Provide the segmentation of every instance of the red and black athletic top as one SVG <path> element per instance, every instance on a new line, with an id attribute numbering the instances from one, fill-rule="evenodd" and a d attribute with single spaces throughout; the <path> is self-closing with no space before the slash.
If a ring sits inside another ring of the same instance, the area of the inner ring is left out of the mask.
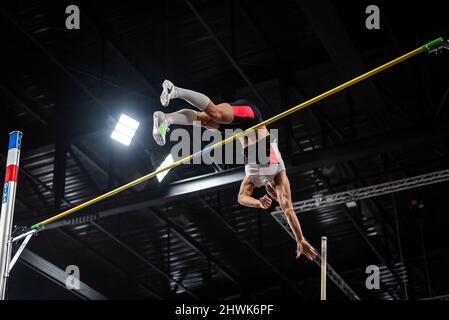
<path id="1" fill-rule="evenodd" d="M 219 130 L 223 132 L 226 129 L 230 129 L 234 130 L 238 129 L 245 130 L 263 121 L 263 119 L 259 110 L 255 104 L 247 100 L 242 99 L 228 104 L 232 106 L 234 117 L 233 122 L 229 124 L 220 124 Z"/>

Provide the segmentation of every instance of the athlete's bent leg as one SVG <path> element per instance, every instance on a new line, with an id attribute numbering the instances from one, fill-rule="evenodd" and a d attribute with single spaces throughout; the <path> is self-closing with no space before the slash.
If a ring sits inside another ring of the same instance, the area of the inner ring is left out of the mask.
<path id="1" fill-rule="evenodd" d="M 207 106 L 204 110 L 204 112 L 208 115 L 215 121 L 219 123 L 228 124 L 233 122 L 234 116 L 233 110 L 231 105 L 227 103 L 223 103 L 216 105 L 211 101 L 210 101 Z"/>
<path id="2" fill-rule="evenodd" d="M 153 137 L 158 145 L 165 145 L 166 141 L 166 135 L 169 130 L 169 126 L 173 124 L 184 125 L 193 125 L 197 118 L 197 112 L 193 110 L 187 109 L 183 109 L 176 112 L 166 114 L 160 111 L 154 112 L 153 117 Z"/>
<path id="3" fill-rule="evenodd" d="M 210 100 L 210 98 L 203 94 L 195 91 L 175 86 L 171 81 L 165 80 L 162 85 L 163 89 L 160 99 L 161 103 L 165 107 L 169 105 L 170 100 L 177 98 L 180 98 L 188 102 L 188 103 L 202 111 L 206 108 Z"/>
<path id="4" fill-rule="evenodd" d="M 168 80 L 165 80 L 162 86 L 163 87 L 163 91 L 161 95 L 161 102 L 163 106 L 168 106 L 171 99 L 179 98 L 184 100 L 201 111 L 203 111 L 208 115 L 215 121 L 219 123 L 231 123 L 233 120 L 233 111 L 231 106 L 227 103 L 223 103 L 216 105 L 210 100 L 210 98 L 203 94 L 195 91 L 178 87 Z"/>
<path id="5" fill-rule="evenodd" d="M 168 121 L 168 125 L 176 124 L 181 125 L 193 125 L 196 120 L 197 122 L 197 116 L 198 112 L 190 109 L 181 109 L 181 110 L 171 113 L 169 113 L 165 114 L 167 121 Z"/>

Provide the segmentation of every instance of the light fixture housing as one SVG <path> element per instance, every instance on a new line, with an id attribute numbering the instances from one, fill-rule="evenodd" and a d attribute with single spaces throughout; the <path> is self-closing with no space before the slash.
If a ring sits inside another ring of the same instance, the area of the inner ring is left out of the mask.
<path id="1" fill-rule="evenodd" d="M 140 124 L 138 121 L 126 115 L 127 114 L 122 114 L 119 119 L 111 135 L 111 138 L 127 146 L 129 146 Z"/>

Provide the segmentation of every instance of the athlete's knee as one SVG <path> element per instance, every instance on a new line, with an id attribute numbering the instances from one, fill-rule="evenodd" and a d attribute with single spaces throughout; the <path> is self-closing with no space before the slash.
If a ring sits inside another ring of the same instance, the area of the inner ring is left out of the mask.
<path id="1" fill-rule="evenodd" d="M 214 105 L 209 104 L 206 110 L 209 116 L 215 120 L 215 121 L 219 121 L 218 122 L 223 120 L 224 114 L 222 110 L 216 106 Z"/>

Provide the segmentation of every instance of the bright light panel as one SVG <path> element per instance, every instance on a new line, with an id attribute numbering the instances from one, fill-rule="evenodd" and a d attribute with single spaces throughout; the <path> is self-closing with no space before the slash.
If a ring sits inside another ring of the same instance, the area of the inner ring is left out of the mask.
<path id="1" fill-rule="evenodd" d="M 169 165 L 174 163 L 173 157 L 170 153 L 166 158 L 161 164 L 158 168 L 157 170 L 158 170 Z M 170 170 L 171 169 L 164 171 L 156 175 L 159 182 L 161 182 L 168 173 Z"/>
<path id="2" fill-rule="evenodd" d="M 124 114 L 122 114 L 111 135 L 111 138 L 127 146 L 129 146 L 140 124 L 139 122 Z"/>
<path id="3" fill-rule="evenodd" d="M 135 130 L 136 131 L 139 126 L 139 122 L 124 114 L 123 114 L 120 116 L 119 123 L 122 123 L 130 128 Z"/>
<path id="4" fill-rule="evenodd" d="M 135 130 L 128 127 L 122 123 L 120 122 L 118 122 L 115 127 L 114 131 L 117 131 L 127 136 L 132 137 L 134 136 L 135 132 Z"/>
<path id="5" fill-rule="evenodd" d="M 111 138 L 127 146 L 129 146 L 131 142 L 132 138 L 123 134 L 118 131 L 116 131 L 114 130 L 111 135 Z"/>
<path id="6" fill-rule="evenodd" d="M 357 203 L 355 201 L 351 201 L 346 203 L 347 208 L 353 208 L 357 207 Z"/>

